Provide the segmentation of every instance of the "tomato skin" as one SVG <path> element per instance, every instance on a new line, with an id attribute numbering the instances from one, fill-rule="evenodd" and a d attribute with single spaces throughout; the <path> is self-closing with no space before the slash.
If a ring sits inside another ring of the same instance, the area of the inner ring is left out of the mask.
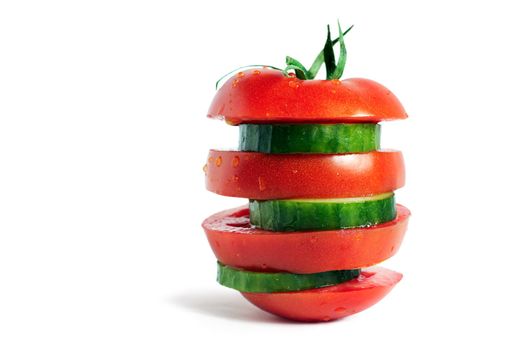
<path id="1" fill-rule="evenodd" d="M 346 154 L 268 154 L 253 152 L 226 151 L 210 150 L 207 164 L 205 165 L 206 181 L 206 187 L 209 191 L 226 196 L 264 200 L 269 199 L 304 198 L 338 198 L 367 196 L 394 191 L 404 185 L 405 177 L 403 155 L 398 151 L 384 150 L 366 153 Z"/>
<path id="2" fill-rule="evenodd" d="M 369 79 L 357 78 L 342 80 L 301 80 L 294 77 L 286 77 L 282 72 L 270 69 L 252 69 L 237 74 L 230 78 L 217 92 L 208 111 L 208 118 L 224 118 L 230 124 L 236 125 L 242 123 L 334 123 L 377 122 L 387 120 L 406 119 L 407 114 L 400 102 L 391 91 L 382 85 Z"/>
<path id="3" fill-rule="evenodd" d="M 338 270 L 355 269 L 375 265 L 391 257 L 398 251 L 408 226 L 409 210 L 403 206 L 397 204 L 397 217 L 393 221 L 371 227 L 342 230 L 298 232 L 271 232 L 252 227 L 249 222 L 249 209 L 245 206 L 225 211 L 213 215 L 204 221 L 202 225 L 206 233 L 210 245 L 217 259 L 226 265 L 253 271 L 283 271 L 302 274 Z"/>
<path id="4" fill-rule="evenodd" d="M 361 275 L 356 279 L 333 286 L 297 292 L 277 293 L 240 293 L 250 302 L 261 309 L 278 316 L 297 321 L 312 322 L 336 320 L 362 311 L 373 305 L 383 298 L 402 278 L 402 274 L 380 267 L 374 267 L 362 271 Z"/>

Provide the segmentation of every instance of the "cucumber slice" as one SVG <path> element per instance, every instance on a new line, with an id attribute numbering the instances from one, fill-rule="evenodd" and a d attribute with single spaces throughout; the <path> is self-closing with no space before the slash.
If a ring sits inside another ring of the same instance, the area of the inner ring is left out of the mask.
<path id="1" fill-rule="evenodd" d="M 355 124 L 241 124 L 239 128 L 240 135 L 239 140 L 239 151 L 251 151 L 267 153 L 353 153 L 374 151 L 380 148 L 380 125 L 371 123 L 359 123 Z"/>
<path id="2" fill-rule="evenodd" d="M 217 281 L 222 285 L 243 292 L 263 293 L 282 292 L 290 292 L 323 287 L 338 284 L 358 277 L 361 269 L 331 271 L 319 273 L 307 274 L 279 273 L 267 272 L 256 272 L 237 269 L 218 262 Z"/>
<path id="3" fill-rule="evenodd" d="M 395 198 L 393 193 L 387 193 L 369 197 L 325 199 L 266 200 L 266 201 L 250 200 L 250 223 L 259 228 L 272 231 L 296 231 L 329 230 L 359 227 L 366 227 L 393 220 L 396 216 Z"/>

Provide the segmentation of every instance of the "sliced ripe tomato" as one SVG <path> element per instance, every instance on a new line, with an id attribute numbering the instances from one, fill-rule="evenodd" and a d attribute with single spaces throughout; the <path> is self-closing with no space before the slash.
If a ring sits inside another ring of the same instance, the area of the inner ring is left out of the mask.
<path id="1" fill-rule="evenodd" d="M 281 317 L 299 321 L 329 321 L 345 317 L 362 311 L 373 305 L 383 298 L 402 278 L 402 274 L 380 267 L 374 267 L 362 271 L 360 276 L 356 279 L 333 286 L 297 292 L 273 293 L 240 293 L 250 302 L 263 310 Z"/>
<path id="2" fill-rule="evenodd" d="M 218 260 L 227 265 L 254 271 L 283 271 L 302 274 L 313 273 L 335 270 L 346 270 L 360 268 L 375 265 L 391 257 L 396 253 L 400 246 L 407 228 L 410 211 L 402 205 L 397 205 L 397 217 L 393 221 L 372 227 L 329 231 L 289 232 L 274 232 L 257 229 L 251 226 L 249 220 L 249 211 L 246 206 L 225 211 L 213 215 L 204 221 L 202 225 L 206 233 L 210 245 Z"/>
<path id="3" fill-rule="evenodd" d="M 282 72 L 270 69 L 256 69 L 239 73 L 228 80 L 218 91 L 213 100 L 207 115 L 212 118 L 224 118 L 229 123 L 235 125 L 242 123 L 299 123 L 303 122 L 316 123 L 336 123 L 375 122 L 387 120 L 406 119 L 407 115 L 402 105 L 392 92 L 382 85 L 371 80 L 360 78 L 355 78 L 343 80 L 300 80 L 293 76 L 287 78 Z"/>
<path id="4" fill-rule="evenodd" d="M 405 178 L 404 165 L 402 154 L 398 151 L 384 150 L 366 153 L 352 154 L 270 154 L 251 152 L 225 151 L 210 150 L 207 164 L 204 168 L 206 175 L 206 188 L 210 191 L 221 195 L 263 200 L 268 199 L 303 198 L 341 198 L 366 196 L 391 192 L 403 186 Z"/>

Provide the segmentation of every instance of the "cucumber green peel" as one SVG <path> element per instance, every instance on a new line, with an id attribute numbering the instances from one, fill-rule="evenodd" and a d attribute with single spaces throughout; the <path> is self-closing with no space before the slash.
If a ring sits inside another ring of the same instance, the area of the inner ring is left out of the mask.
<path id="1" fill-rule="evenodd" d="M 268 200 L 264 201 L 250 200 L 249 206 L 251 224 L 259 228 L 272 231 L 298 231 L 331 230 L 361 227 L 367 227 L 393 220 L 396 216 L 395 198 L 393 193 L 387 193 L 370 197 L 326 199 Z"/>
<path id="2" fill-rule="evenodd" d="M 293 153 L 353 153 L 374 151 L 380 148 L 380 125 L 372 123 L 355 123 L 353 124 L 240 124 L 239 129 L 239 150 L 278 154 Z"/>
<path id="3" fill-rule="evenodd" d="M 263 293 L 284 292 L 291 292 L 324 287 L 341 283 L 358 277 L 360 273 L 360 269 L 331 271 L 311 274 L 298 274 L 278 272 L 256 272 L 237 269 L 217 262 L 217 281 L 222 285 L 243 292 Z"/>

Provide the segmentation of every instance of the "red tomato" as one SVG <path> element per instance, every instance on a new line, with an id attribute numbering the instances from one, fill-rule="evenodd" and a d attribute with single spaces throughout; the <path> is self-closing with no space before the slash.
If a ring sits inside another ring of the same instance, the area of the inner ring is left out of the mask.
<path id="1" fill-rule="evenodd" d="M 343 80 L 301 80 L 294 77 L 286 77 L 282 72 L 268 69 L 242 71 L 229 79 L 217 92 L 208 111 L 208 116 L 212 118 L 225 118 L 228 123 L 236 125 L 242 123 L 299 123 L 303 122 L 314 123 L 339 123 L 376 122 L 387 120 L 406 119 L 407 115 L 402 105 L 392 92 L 382 85 L 371 80 L 359 78 L 355 78 Z"/>
<path id="2" fill-rule="evenodd" d="M 366 196 L 390 192 L 403 186 L 405 178 L 403 158 L 401 152 L 385 150 L 366 153 L 333 155 L 329 154 L 268 154 L 252 152 L 224 151 L 210 150 L 207 164 L 204 169 L 206 174 L 206 189 L 221 195 L 263 200 L 268 199 L 303 198 L 340 198 Z"/>
<path id="3" fill-rule="evenodd" d="M 397 205 L 397 217 L 393 221 L 371 227 L 340 230 L 284 233 L 267 231 L 254 228 L 249 224 L 249 210 L 246 206 L 225 211 L 213 215 L 204 221 L 202 225 L 206 233 L 210 245 L 218 260 L 227 265 L 254 271 L 283 271 L 302 274 L 315 273 L 334 270 L 355 269 L 375 265 L 391 257 L 396 253 L 400 246 L 407 228 L 410 211 L 402 205 Z"/>
<path id="4" fill-rule="evenodd" d="M 273 293 L 241 293 L 245 298 L 258 307 L 275 315 L 298 321 L 329 321 L 345 317 L 362 311 L 373 305 L 383 298 L 402 278 L 402 274 L 380 267 L 374 267 L 362 271 L 361 275 L 356 279 L 333 286 L 297 292 Z"/>

